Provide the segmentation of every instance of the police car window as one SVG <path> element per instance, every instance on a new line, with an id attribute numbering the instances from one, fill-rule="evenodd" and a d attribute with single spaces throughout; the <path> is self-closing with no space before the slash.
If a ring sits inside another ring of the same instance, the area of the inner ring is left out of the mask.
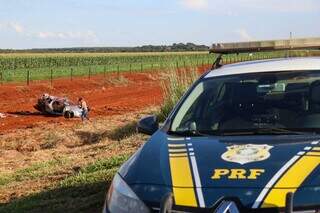
<path id="1" fill-rule="evenodd" d="M 203 115 L 207 115 L 209 113 L 206 111 L 213 109 L 216 104 L 217 100 L 217 95 L 219 90 L 217 88 L 217 84 L 206 84 L 204 90 L 198 97 L 196 100 L 189 109 L 182 121 L 182 123 L 191 123 L 191 122 L 203 119 Z"/>
<path id="2" fill-rule="evenodd" d="M 263 73 L 245 74 L 207 79 L 201 81 L 184 101 L 173 119 L 171 131 L 186 131 L 191 128 L 204 132 L 247 130 L 267 128 L 306 129 L 311 129 L 320 128 L 320 71 L 292 71 L 290 72 L 277 72 Z"/>
<path id="3" fill-rule="evenodd" d="M 179 110 L 175 117 L 175 118 L 172 124 L 172 128 L 176 130 L 176 129 L 180 128 L 180 129 L 182 128 L 181 125 L 186 123 L 189 120 L 186 118 L 190 112 L 188 113 L 189 110 L 193 104 L 197 101 L 198 97 L 204 92 L 203 83 L 199 83 L 195 88 L 185 100 Z M 183 121 L 185 122 L 182 122 Z"/>

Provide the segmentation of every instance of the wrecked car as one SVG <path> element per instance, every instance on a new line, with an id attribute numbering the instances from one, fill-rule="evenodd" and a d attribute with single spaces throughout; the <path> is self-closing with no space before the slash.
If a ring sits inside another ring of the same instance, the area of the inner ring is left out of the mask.
<path id="1" fill-rule="evenodd" d="M 66 118 L 81 117 L 82 111 L 82 109 L 77 105 L 73 103 L 66 98 L 59 97 L 48 95 L 50 94 L 43 94 L 38 100 L 36 105 L 34 105 L 34 108 L 40 112 L 48 115 L 63 116 Z"/>

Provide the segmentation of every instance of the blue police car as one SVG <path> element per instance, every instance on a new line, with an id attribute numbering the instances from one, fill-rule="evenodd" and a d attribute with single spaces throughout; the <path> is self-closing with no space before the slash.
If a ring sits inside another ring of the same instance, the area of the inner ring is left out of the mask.
<path id="1" fill-rule="evenodd" d="M 103 212 L 119 213 L 138 212 L 144 213 L 157 212 L 284 212 L 300 211 L 318 212 L 320 208 L 320 65 L 320 58 L 287 58 L 252 61 L 220 66 L 219 57 L 213 70 L 209 71 L 193 84 L 160 128 L 155 116 L 146 117 L 139 122 L 138 128 L 140 132 L 153 136 L 123 165 L 115 176 L 107 195 Z M 217 53 L 245 52 L 277 49 L 277 43 L 242 43 L 231 48 L 227 45 L 217 45 Z M 289 47 L 284 45 L 278 48 L 282 50 L 302 47 L 309 48 L 320 47 L 319 38 L 311 46 L 301 41 L 292 42 Z"/>

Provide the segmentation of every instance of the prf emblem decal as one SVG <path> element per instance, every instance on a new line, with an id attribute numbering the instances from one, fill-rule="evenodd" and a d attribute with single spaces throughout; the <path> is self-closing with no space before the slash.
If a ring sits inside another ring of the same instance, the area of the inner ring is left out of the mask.
<path id="1" fill-rule="evenodd" d="M 268 159 L 270 157 L 270 153 L 269 150 L 274 146 L 264 145 L 244 144 L 246 145 L 238 145 L 228 146 L 227 148 L 228 150 L 221 156 L 223 160 L 231 162 L 239 163 L 239 164 L 243 165 L 247 163 L 261 161 Z"/>

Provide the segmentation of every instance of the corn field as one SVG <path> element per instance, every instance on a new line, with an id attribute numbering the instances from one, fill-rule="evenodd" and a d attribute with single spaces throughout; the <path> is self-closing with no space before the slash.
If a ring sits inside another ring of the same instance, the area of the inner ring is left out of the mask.
<path id="1" fill-rule="evenodd" d="M 205 52 L 196 52 L 192 53 L 136 53 L 130 54 L 126 53 L 104 54 L 91 53 L 77 54 L 72 53 L 56 54 L 0 54 L 0 82 L 25 81 L 28 77 L 28 80 L 40 80 L 53 78 L 66 77 L 71 75 L 75 76 L 92 75 L 111 72 L 129 71 L 133 72 L 135 71 L 156 70 L 165 69 L 170 67 L 195 66 L 211 63 L 212 59 L 212 56 Z"/>
<path id="2" fill-rule="evenodd" d="M 132 72 L 143 71 L 156 71 L 184 67 L 192 67 L 212 64 L 216 56 L 208 54 L 208 52 L 180 52 L 178 53 L 58 53 L 32 54 L 26 53 L 0 54 L 0 82 L 17 82 L 22 81 L 41 80 L 52 79 L 64 77 L 83 76 L 87 75 L 90 76 L 97 74 L 128 71 Z M 288 52 L 270 52 L 268 53 L 242 54 L 237 55 L 235 54 L 224 56 L 224 63 L 228 64 L 243 61 L 262 59 L 267 59 L 287 56 Z M 319 55 L 319 52 L 299 51 L 291 51 L 289 56 Z"/>
<path id="3" fill-rule="evenodd" d="M 5 55 L 4 54 L 0 55 L 0 69 L 3 70 L 33 69 L 38 68 L 66 67 L 79 66 L 92 66 L 107 65 L 111 66 L 117 64 L 133 64 L 137 63 L 152 64 L 150 63 L 158 64 L 162 62 L 175 61 L 193 61 L 206 60 L 209 58 L 207 53 L 198 53 L 190 54 L 186 53 L 184 54 L 180 53 L 174 54 L 154 54 L 150 53 L 145 55 L 135 54 L 127 54 L 123 55 L 115 54 L 116 55 L 108 54 L 105 55 L 101 54 L 86 54 L 82 55 L 78 54 L 43 54 L 37 54 L 25 55 L 21 54 Z"/>

